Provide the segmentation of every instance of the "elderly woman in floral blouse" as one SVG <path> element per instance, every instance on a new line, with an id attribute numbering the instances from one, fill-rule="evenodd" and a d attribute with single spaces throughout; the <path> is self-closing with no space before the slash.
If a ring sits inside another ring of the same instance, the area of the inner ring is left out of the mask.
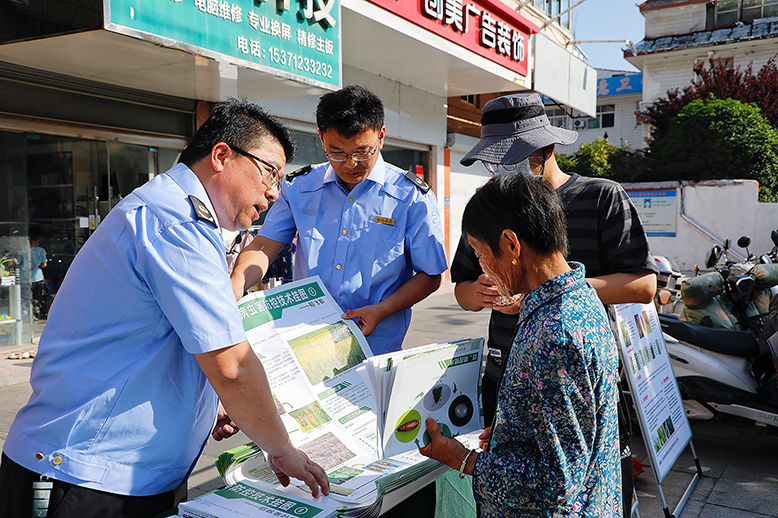
<path id="1" fill-rule="evenodd" d="M 483 451 L 467 450 L 460 442 L 442 436 L 435 421 L 429 418 L 426 423 L 431 442 L 419 452 L 473 477 L 474 494 L 481 517 L 621 517 L 621 486 L 617 426 L 617 351 L 603 306 L 586 280 L 583 264 L 565 261 L 567 246 L 564 212 L 559 197 L 543 183 L 521 174 L 496 176 L 479 189 L 465 207 L 462 230 L 479 258 L 480 264 L 506 299 L 523 293 L 519 322 L 500 385 L 494 421 L 481 437 Z"/>

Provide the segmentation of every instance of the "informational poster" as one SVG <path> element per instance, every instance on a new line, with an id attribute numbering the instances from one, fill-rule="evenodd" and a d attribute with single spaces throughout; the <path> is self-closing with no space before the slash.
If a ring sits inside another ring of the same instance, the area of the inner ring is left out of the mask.
<path id="1" fill-rule="evenodd" d="M 675 237 L 677 230 L 677 191 L 673 189 L 663 189 L 659 190 L 652 190 L 626 191 L 638 213 L 641 221 L 648 236 L 656 236 Z"/>
<path id="2" fill-rule="evenodd" d="M 625 373 L 642 428 L 647 450 L 657 474 L 658 482 L 662 481 L 692 437 L 691 430 L 666 347 L 656 310 L 652 304 L 623 304 L 612 306 L 612 320 L 617 328 L 615 332 Z"/>

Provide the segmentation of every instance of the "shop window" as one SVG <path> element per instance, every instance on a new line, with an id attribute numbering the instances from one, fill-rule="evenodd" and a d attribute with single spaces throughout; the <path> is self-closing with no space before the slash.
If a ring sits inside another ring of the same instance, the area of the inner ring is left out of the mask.
<path id="1" fill-rule="evenodd" d="M 560 128 L 569 129 L 570 125 L 570 118 L 563 109 L 557 108 L 553 108 L 551 109 L 546 109 L 546 113 L 552 126 L 558 127 Z"/>
<path id="2" fill-rule="evenodd" d="M 598 118 L 600 122 L 600 127 L 606 128 L 615 126 L 615 105 L 605 105 L 601 106 L 598 106 L 597 110 L 598 114 Z"/>
<path id="3" fill-rule="evenodd" d="M 778 0 L 719 0 L 716 4 L 714 18 L 714 25 L 718 26 L 730 24 L 738 22 L 749 22 L 758 19 L 778 16 Z"/>
<path id="4" fill-rule="evenodd" d="M 593 118 L 589 117 L 575 119 L 574 124 L 574 129 L 592 129 L 614 127 L 615 125 L 615 105 L 602 105 L 597 107 L 597 116 Z"/>
<path id="5" fill-rule="evenodd" d="M 563 12 L 565 12 L 557 21 L 558 24 L 566 28 L 571 30 L 571 11 L 566 12 L 571 7 L 570 0 L 534 0 L 534 5 L 538 8 L 545 12 L 545 13 L 549 18 L 553 18 Z"/>
<path id="6" fill-rule="evenodd" d="M 696 58 L 694 62 L 694 68 L 695 74 L 697 74 L 696 70 L 699 65 L 707 69 L 711 69 L 711 60 L 716 66 L 720 65 L 727 69 L 734 69 L 734 57 L 715 57 L 711 58 L 707 57 L 702 58 Z"/>
<path id="7" fill-rule="evenodd" d="M 465 95 L 461 96 L 461 99 L 462 103 L 473 107 L 478 108 L 477 101 L 477 96 L 472 94 L 470 95 Z"/>

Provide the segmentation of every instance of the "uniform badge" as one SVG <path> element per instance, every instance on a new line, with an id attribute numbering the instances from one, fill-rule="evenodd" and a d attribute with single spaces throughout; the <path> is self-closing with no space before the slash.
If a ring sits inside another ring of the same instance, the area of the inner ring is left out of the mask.
<path id="1" fill-rule="evenodd" d="M 432 188 L 425 182 L 425 181 L 415 174 L 409 171 L 405 171 L 404 176 L 413 183 L 425 194 Z"/>
<path id="2" fill-rule="evenodd" d="M 375 216 L 375 222 L 383 224 L 393 226 L 395 225 L 395 219 L 378 216 Z"/>
<path id="3" fill-rule="evenodd" d="M 189 195 L 188 197 L 191 204 L 194 210 L 197 220 L 203 220 L 207 221 L 211 223 L 215 226 L 217 226 L 215 219 L 206 206 L 202 201 L 193 195 Z"/>

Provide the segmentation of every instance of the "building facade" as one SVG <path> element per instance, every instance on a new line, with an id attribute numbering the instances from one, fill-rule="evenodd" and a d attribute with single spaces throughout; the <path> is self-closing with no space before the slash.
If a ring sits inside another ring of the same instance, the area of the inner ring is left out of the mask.
<path id="1" fill-rule="evenodd" d="M 567 154 L 576 152 L 582 144 L 592 143 L 597 139 L 605 139 L 612 145 L 618 147 L 626 146 L 633 150 L 645 147 L 643 124 L 639 122 L 637 114 L 642 101 L 643 75 L 629 72 L 597 69 L 597 93 L 596 112 L 594 116 L 589 116 L 576 110 L 571 110 L 549 99 L 545 100 L 547 115 L 553 125 L 578 132 L 577 142 L 567 146 L 557 146 L 556 152 Z"/>
<path id="2" fill-rule="evenodd" d="M 694 77 L 694 67 L 700 64 L 707 65 L 711 60 L 720 61 L 729 67 L 746 67 L 751 65 L 755 72 L 778 54 L 778 0 L 720 0 L 716 2 L 705 0 L 647 0 L 638 6 L 645 19 L 645 38 L 636 45 L 636 55 L 626 52 L 624 58 L 643 72 L 643 97 L 640 105 L 641 110 L 654 103 L 657 99 L 666 98 L 668 90 L 681 89 L 691 84 Z M 645 125 L 643 137 L 648 137 L 650 128 Z"/>
<path id="3" fill-rule="evenodd" d="M 0 179 L 4 184 L 0 206 L 0 242 L 6 266 L 0 305 L 0 346 L 30 342 L 35 329 L 24 271 L 29 271 L 29 233 L 42 231 L 50 262 L 45 275 L 55 289 L 75 254 L 107 213 L 124 195 L 174 164 L 181 149 L 218 100 L 232 95 L 258 100 L 293 127 L 301 148 L 296 166 L 325 160 L 314 127 L 314 109 L 320 94 L 353 83 L 365 84 L 381 96 L 387 107 L 385 159 L 424 177 L 436 191 L 449 231 L 459 223 L 451 218 L 451 205 L 461 203 L 450 196 L 451 174 L 447 156 L 449 99 L 485 93 L 567 88 L 562 81 L 588 74 L 586 65 L 564 46 L 571 37 L 568 14 L 562 13 L 569 0 L 524 2 L 520 10 L 513 0 L 399 0 L 308 0 L 262 3 L 251 0 L 150 0 L 141 4 L 128 0 L 57 0 L 43 3 L 22 0 L 5 3 L 0 23 Z M 593 85 L 564 94 L 566 103 L 594 112 Z M 538 66 L 550 52 L 565 58 L 563 75 Z"/>

